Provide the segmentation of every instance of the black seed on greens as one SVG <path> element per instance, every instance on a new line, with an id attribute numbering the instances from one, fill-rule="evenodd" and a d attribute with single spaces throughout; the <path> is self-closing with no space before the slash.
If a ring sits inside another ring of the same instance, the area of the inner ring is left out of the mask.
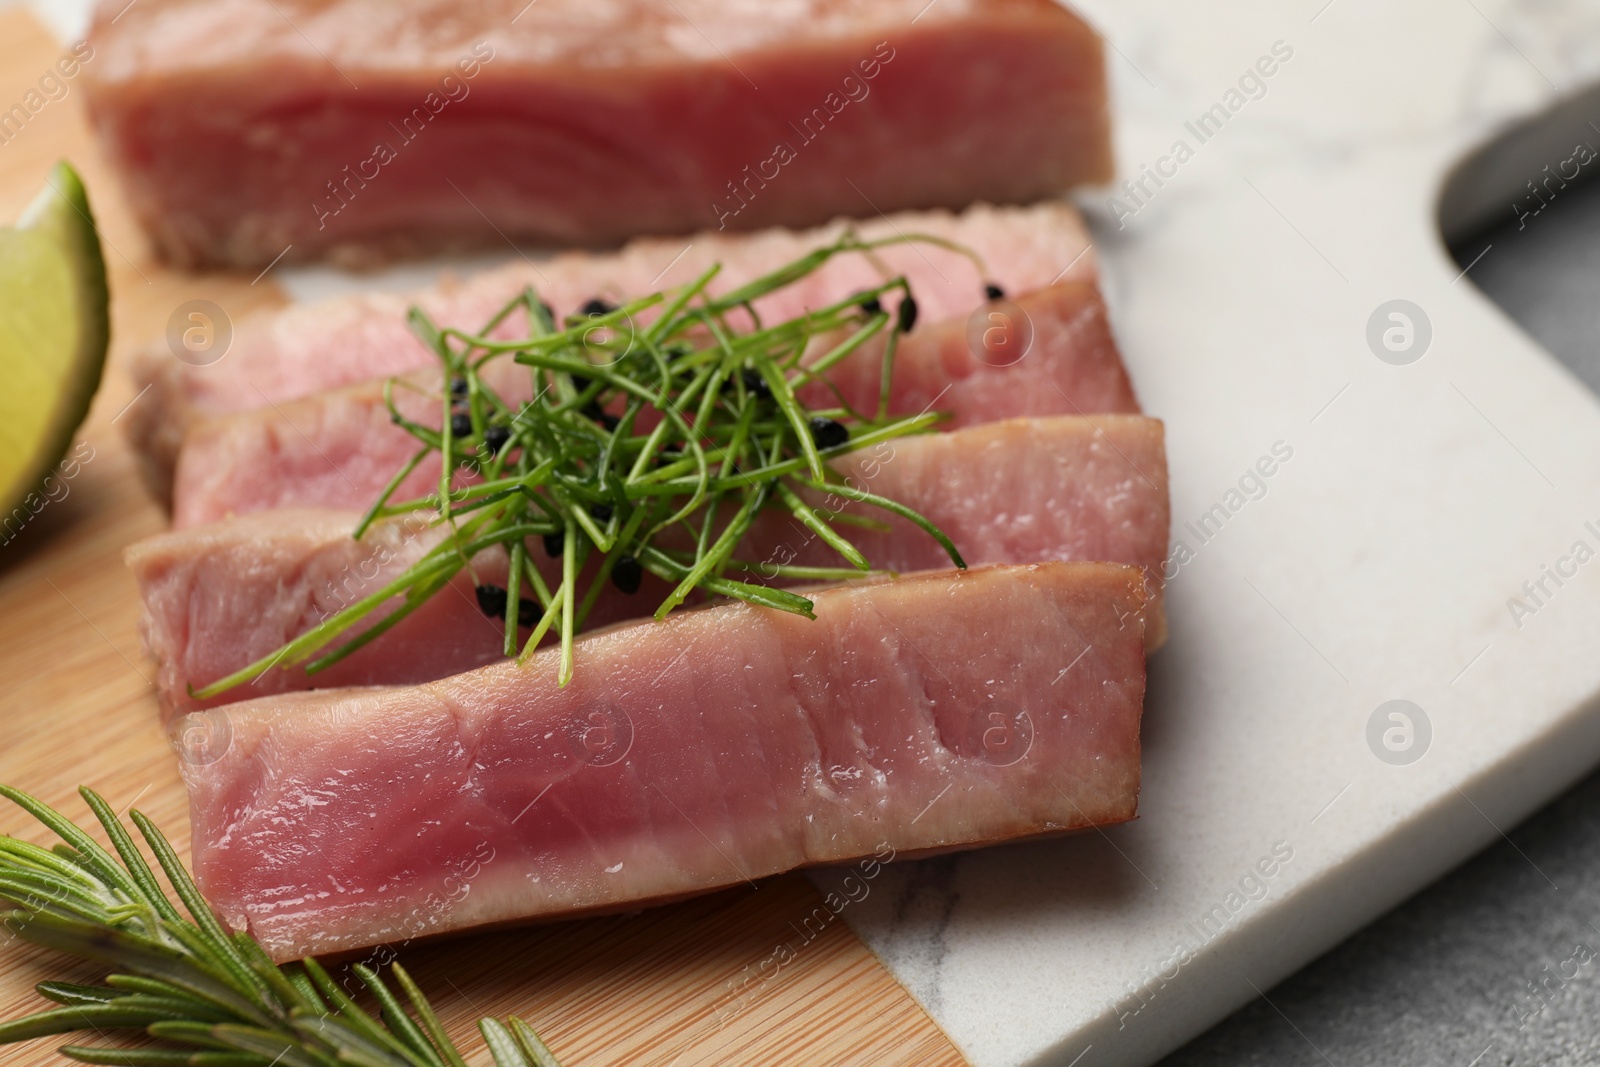
<path id="1" fill-rule="evenodd" d="M 842 444 L 849 440 L 849 430 L 836 420 L 814 416 L 809 421 L 809 427 L 814 441 L 818 448 L 825 449 L 832 448 Z"/>
<path id="2" fill-rule="evenodd" d="M 475 591 L 478 605 L 484 614 L 492 618 L 503 618 L 507 607 L 508 594 L 505 588 L 488 584 L 477 586 Z"/>
<path id="3" fill-rule="evenodd" d="M 642 582 L 643 569 L 635 557 L 625 555 L 618 558 L 613 566 L 611 577 L 614 585 L 625 594 L 632 594 L 638 591 Z"/>
<path id="4" fill-rule="evenodd" d="M 751 368 L 746 368 L 741 373 L 741 379 L 746 390 L 760 399 L 770 399 L 772 395 L 772 389 L 766 378 L 757 371 Z"/>
<path id="5" fill-rule="evenodd" d="M 908 294 L 902 301 L 898 308 L 898 329 L 903 333 L 910 332 L 915 326 L 918 315 L 918 306 L 914 298 Z"/>
<path id="6" fill-rule="evenodd" d="M 481 585 L 476 587 L 476 598 L 481 611 L 488 617 L 500 619 L 504 618 L 508 603 L 508 590 L 494 585 Z M 529 598 L 519 597 L 517 616 L 518 625 L 524 627 L 532 626 L 537 622 L 541 614 L 539 605 Z"/>

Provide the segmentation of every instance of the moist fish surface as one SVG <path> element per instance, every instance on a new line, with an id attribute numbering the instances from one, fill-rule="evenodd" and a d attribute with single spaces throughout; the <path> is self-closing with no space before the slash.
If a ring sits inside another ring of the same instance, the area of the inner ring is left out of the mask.
<path id="1" fill-rule="evenodd" d="M 1112 336 L 1098 288 L 1090 283 L 1063 283 L 992 306 L 995 323 L 952 319 L 915 332 L 897 348 L 890 411 L 905 416 L 937 409 L 951 417 L 939 427 L 953 429 L 1015 416 L 1138 412 L 1138 405 Z M 204 421 L 191 430 L 179 454 L 173 480 L 173 526 L 186 528 L 264 509 L 299 506 L 366 509 L 419 448 L 416 438 L 391 421 L 381 380 Z M 875 410 L 880 386 L 880 348 L 865 348 L 828 372 L 841 395 L 858 410 Z M 433 370 L 413 373 L 391 395 L 406 417 L 436 429 L 441 421 L 442 372 Z M 525 399 L 531 389 L 527 369 L 502 360 L 484 368 L 495 371 L 491 384 L 510 401 Z M 438 491 L 439 463 L 433 456 L 400 485 L 393 500 L 408 500 Z M 803 388 L 801 398 L 815 408 L 838 403 L 824 386 Z"/>
<path id="2" fill-rule="evenodd" d="M 476 331 L 509 301 L 531 285 L 560 317 L 575 313 L 592 297 L 617 302 L 688 283 L 717 263 L 723 266 L 709 290 L 723 293 L 836 241 L 850 224 L 841 222 L 809 231 L 770 230 L 751 234 L 703 233 L 687 239 L 643 239 L 612 253 L 567 253 L 542 262 L 515 262 L 414 294 L 366 293 L 255 313 L 234 324 L 230 346 L 222 354 L 204 353 L 180 362 L 164 342 L 136 354 L 132 367 L 136 390 L 149 390 L 122 420 L 130 440 L 145 459 L 147 479 L 163 500 L 170 494 L 171 467 L 188 429 L 202 418 L 264 408 L 323 391 L 437 366 L 437 358 L 407 327 L 407 310 L 416 304 L 440 324 Z M 917 332 L 950 320 L 966 321 L 986 303 L 985 284 L 994 283 L 1010 294 L 1030 293 L 1058 282 L 1094 282 L 1096 263 L 1082 219 L 1070 204 L 1048 203 L 1026 208 L 973 207 L 955 216 L 946 212 L 905 213 L 859 224 L 856 231 L 865 241 L 923 234 L 958 243 L 978 256 L 981 267 L 956 251 L 926 243 L 881 248 L 870 257 L 853 253 L 836 257 L 806 277 L 756 302 L 766 321 L 780 321 L 904 274 L 920 308 Z M 507 322 L 495 333 L 509 337 L 527 329 L 522 322 Z"/>
<path id="3" fill-rule="evenodd" d="M 1148 635 L 1154 645 L 1166 634 L 1159 592 L 1170 518 L 1162 423 L 1142 416 L 1110 415 L 1090 417 L 1023 418 L 889 442 L 835 460 L 836 469 L 858 486 L 899 501 L 928 517 L 950 536 L 969 564 L 1102 560 L 1141 566 L 1149 582 Z M 273 653 L 286 642 L 393 581 L 443 537 L 439 529 L 398 519 L 375 525 L 360 543 L 350 537 L 358 512 L 283 509 L 147 538 L 126 553 L 145 602 L 142 626 L 147 649 L 159 663 L 158 685 L 168 712 L 202 706 L 187 694 Z M 275 668 L 260 679 L 209 701 L 210 705 L 309 687 L 423 682 L 501 659 L 504 626 L 480 610 L 473 581 L 504 587 L 507 561 L 497 548 L 473 560 L 474 578 L 463 574 L 390 632 L 326 671 L 308 676 L 301 666 Z M 778 566 L 840 566 L 837 554 L 782 510 L 761 514 L 736 555 L 762 565 L 745 580 L 771 580 Z M 885 531 L 839 526 L 876 568 L 903 572 L 949 567 L 949 559 L 931 536 L 892 516 Z M 634 595 L 607 586 L 589 623 L 595 627 L 651 613 L 670 590 L 650 575 Z M 811 504 L 840 514 L 882 517 L 877 510 L 810 493 Z M 531 554 L 550 581 L 559 581 L 556 562 L 537 549 Z"/>
<path id="4" fill-rule="evenodd" d="M 270 697 L 191 714 L 181 721 L 197 883 L 228 924 L 251 932 L 278 961 L 493 924 L 628 908 L 746 882 L 801 866 L 960 848 L 1123 821 L 1135 816 L 1139 784 L 1139 729 L 1144 691 L 1143 576 L 1137 568 L 1097 563 L 1055 563 L 934 573 L 818 592 L 815 620 L 740 603 L 615 628 L 579 641 L 572 684 L 558 687 L 556 650 L 415 687 L 337 690 Z"/>
<path id="5" fill-rule="evenodd" d="M 330 255 L 350 261 L 437 247 L 525 239 L 564 246 L 612 243 L 641 234 L 812 225 L 834 218 L 990 201 L 1024 203 L 1112 176 L 1102 42 L 1081 18 L 1049 0 L 675 0 L 669 3 L 562 0 L 147 0 L 101 3 L 88 36 L 96 57 L 83 74 L 92 123 L 121 176 L 130 204 L 159 251 L 177 264 L 246 267 Z"/>

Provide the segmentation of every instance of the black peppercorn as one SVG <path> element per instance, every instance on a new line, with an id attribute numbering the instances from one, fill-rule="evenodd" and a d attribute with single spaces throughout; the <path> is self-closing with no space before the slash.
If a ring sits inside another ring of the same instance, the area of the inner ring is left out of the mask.
<path id="1" fill-rule="evenodd" d="M 488 617 L 500 619 L 504 618 L 508 604 L 509 595 L 506 589 L 497 585 L 478 585 L 475 590 L 477 601 L 481 611 Z M 518 625 L 524 627 L 533 626 L 539 619 L 541 614 L 538 603 L 526 597 L 519 597 L 517 607 L 517 617 Z"/>
<path id="2" fill-rule="evenodd" d="M 832 448 L 845 443 L 849 438 L 849 431 L 845 426 L 833 419 L 813 416 L 809 421 L 809 428 L 814 441 L 818 448 L 825 449 Z"/>
<path id="3" fill-rule="evenodd" d="M 626 595 L 636 593 L 641 586 L 643 571 L 637 559 L 631 556 L 625 555 L 618 558 L 613 566 L 611 577 L 613 584 Z"/>
<path id="4" fill-rule="evenodd" d="M 592 517 L 596 520 L 603 523 L 610 521 L 614 513 L 614 509 L 610 504 L 602 503 L 598 503 L 591 506 L 589 510 Z"/>
<path id="5" fill-rule="evenodd" d="M 492 454 L 497 454 L 504 449 L 505 445 L 509 442 L 511 434 L 509 428 L 497 425 L 488 427 L 484 434 L 484 442 Z"/>
<path id="6" fill-rule="evenodd" d="M 991 282 L 985 285 L 985 291 L 986 299 L 990 301 L 996 301 L 1004 299 L 1005 294 L 1003 289 L 999 286 Z"/>
<path id="7" fill-rule="evenodd" d="M 564 532 L 558 531 L 543 535 L 543 546 L 548 556 L 554 558 L 562 555 L 564 546 Z"/>
<path id="8" fill-rule="evenodd" d="M 918 305 L 914 298 L 908 293 L 898 307 L 898 329 L 903 333 L 910 332 L 915 326 L 918 315 Z"/>
<path id="9" fill-rule="evenodd" d="M 601 298 L 595 297 L 585 302 L 580 309 L 580 314 L 586 317 L 591 317 L 609 314 L 617 310 L 617 306 Z"/>
<path id="10" fill-rule="evenodd" d="M 450 423 L 452 435 L 457 438 L 462 438 L 470 435 L 473 429 L 471 417 L 467 413 L 458 413 L 451 416 Z"/>
<path id="11" fill-rule="evenodd" d="M 754 369 L 746 368 L 741 373 L 741 379 L 746 390 L 759 399 L 769 399 L 773 396 L 771 386 L 764 376 Z"/>
<path id="12" fill-rule="evenodd" d="M 475 592 L 478 605 L 485 615 L 493 618 L 504 617 L 507 605 L 508 597 L 507 590 L 501 586 L 487 585 L 477 585 Z"/>
<path id="13" fill-rule="evenodd" d="M 882 304 L 878 297 L 872 296 L 861 301 L 858 305 L 861 311 L 867 315 L 871 316 L 879 314 L 882 310 Z"/>

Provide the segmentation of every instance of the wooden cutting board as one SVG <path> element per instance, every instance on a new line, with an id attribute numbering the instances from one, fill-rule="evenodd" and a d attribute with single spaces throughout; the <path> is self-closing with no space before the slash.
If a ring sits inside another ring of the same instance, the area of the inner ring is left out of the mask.
<path id="1" fill-rule="evenodd" d="M 73 792 L 80 783 L 94 786 L 120 810 L 137 804 L 187 852 L 187 812 L 175 761 L 159 725 L 150 664 L 140 648 L 136 589 L 120 558 L 124 545 L 162 529 L 166 518 L 144 493 L 116 420 L 136 398 L 120 366 L 130 351 L 161 336 L 172 309 L 192 298 L 212 299 L 234 317 L 284 300 L 267 278 L 174 274 L 153 261 L 90 137 L 76 86 L 0 145 L 0 218 L 13 218 L 41 186 L 50 163 L 66 157 L 84 174 L 103 233 L 113 295 L 113 354 L 106 380 L 79 440 L 87 460 L 63 497 L 46 505 L 0 553 L 0 780 L 32 792 L 83 822 L 90 816 Z M 947 1038 L 847 927 L 834 922 L 769 979 L 742 984 L 781 944 L 802 945 L 798 923 L 822 902 L 804 878 L 788 877 L 638 914 L 467 937 L 401 953 L 465 1048 L 479 1048 L 474 1021 L 483 1014 L 520 1014 L 540 1031 L 566 1066 L 741 1064 L 959 1065 L 965 1062 Z M 0 104 L 21 101 L 62 50 L 26 12 L 0 9 Z M 89 977 L 21 943 L 0 945 L 0 1019 L 42 1006 L 31 985 L 46 978 Z M 52 1040 L 7 1048 L 0 1059 L 14 1067 L 65 1063 Z M 0 831 L 45 840 L 22 814 L 0 810 Z M 480 1048 L 473 1065 L 491 1062 Z"/>

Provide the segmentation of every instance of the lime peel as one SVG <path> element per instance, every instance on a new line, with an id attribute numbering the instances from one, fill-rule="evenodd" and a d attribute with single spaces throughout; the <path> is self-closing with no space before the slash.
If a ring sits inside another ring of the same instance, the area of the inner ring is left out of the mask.
<path id="1" fill-rule="evenodd" d="M 25 209 L 16 227 L 0 228 L 0 521 L 23 503 L 63 455 L 85 417 L 100 382 L 109 341 L 109 295 L 100 240 L 83 182 L 69 163 L 55 165 L 43 190 Z"/>

